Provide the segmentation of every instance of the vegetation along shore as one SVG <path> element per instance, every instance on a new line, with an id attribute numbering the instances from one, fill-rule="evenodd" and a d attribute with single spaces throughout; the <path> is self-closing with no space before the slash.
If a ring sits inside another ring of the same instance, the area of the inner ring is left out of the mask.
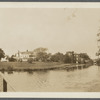
<path id="1" fill-rule="evenodd" d="M 92 65 L 90 64 L 77 64 L 79 65 L 73 64 L 68 64 L 53 62 L 45 63 L 47 62 L 36 62 L 31 64 L 27 62 L 21 62 L 23 63 L 17 62 L 0 62 L 0 71 L 29 71 L 44 70 L 49 70 L 60 69 L 64 69 L 68 70 L 71 69 L 75 69 L 80 68 L 78 69 L 82 68 L 86 68 L 90 66 Z"/>
<path id="2" fill-rule="evenodd" d="M 93 62 L 91 58 L 85 53 L 79 53 L 81 54 L 76 53 L 73 51 L 67 51 L 65 54 L 58 52 L 54 54 L 48 53 L 47 52 L 48 49 L 46 48 L 38 48 L 32 51 L 28 51 L 28 50 L 24 52 L 17 51 L 19 52 L 15 54 L 10 57 L 7 54 L 6 56 L 4 52 L 1 48 L 0 51 L 0 61 L 1 59 L 0 66 L 0 70 L 3 71 L 8 71 L 6 70 L 11 71 L 9 70 L 14 71 L 27 71 L 38 70 L 42 70 L 59 69 L 71 69 L 75 68 L 75 70 L 78 66 L 78 68 L 83 67 L 87 67 L 93 64 Z"/>

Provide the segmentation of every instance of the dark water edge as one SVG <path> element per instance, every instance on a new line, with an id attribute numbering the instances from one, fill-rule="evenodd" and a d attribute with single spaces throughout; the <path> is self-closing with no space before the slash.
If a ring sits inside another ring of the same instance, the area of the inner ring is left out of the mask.
<path id="1" fill-rule="evenodd" d="M 41 72 L 39 71 L 46 72 L 50 70 L 53 70 L 51 71 L 56 70 L 66 70 L 68 72 L 77 70 L 81 70 L 89 67 L 92 65 L 79 65 L 77 66 L 75 65 L 73 66 L 67 67 L 69 66 L 65 67 L 54 68 L 40 69 L 11 69 L 9 70 L 1 69 L 0 72 L 4 73 L 7 72 L 9 74 L 13 74 L 13 72 L 26 72 L 30 74 L 31 74 L 36 71 L 37 72 Z"/>
<path id="2" fill-rule="evenodd" d="M 90 67 L 91 65 L 86 66 L 88 65 L 81 65 L 83 66 L 80 65 L 78 66 L 69 66 L 56 68 L 46 68 L 42 69 L 44 68 L 40 69 L 12 69 L 14 68 L 10 69 L 0 69 L 0 72 L 5 73 L 3 72 L 8 72 L 9 74 L 13 72 L 13 71 L 18 72 L 27 72 L 31 73 L 33 71 L 42 71 L 55 70 L 62 70 L 73 71 L 77 69 L 81 70 L 82 69 Z"/>
<path id="3" fill-rule="evenodd" d="M 10 67 L 4 68 L 0 68 L 1 73 L 2 72 L 6 72 L 4 71 L 8 72 L 15 71 L 24 71 L 25 73 L 25 71 L 29 72 L 34 71 L 40 71 L 53 70 L 63 70 L 64 69 L 69 71 L 70 70 L 80 69 L 87 68 L 90 66 L 92 66 L 92 64 L 82 64 L 76 65 L 72 64 L 74 65 L 61 65 L 59 66 L 58 64 L 58 68 L 56 64 L 56 67 L 52 66 L 53 67 L 45 67 L 47 68 L 43 67 L 39 68 L 38 67 L 36 68 L 32 67 L 34 68 L 15 68 L 8 66 Z"/>

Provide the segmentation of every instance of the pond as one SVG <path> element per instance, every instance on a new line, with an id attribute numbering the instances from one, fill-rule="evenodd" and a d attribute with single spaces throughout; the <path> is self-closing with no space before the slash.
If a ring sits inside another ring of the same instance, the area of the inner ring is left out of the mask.
<path id="1" fill-rule="evenodd" d="M 22 72 L 4 72 L 3 75 L 7 80 L 7 91 L 10 92 L 96 92 L 94 91 L 100 92 L 100 67 L 96 66 L 90 66 L 90 67 L 82 69 L 70 70 L 71 71 L 65 70 L 55 70 L 39 71 Z"/>

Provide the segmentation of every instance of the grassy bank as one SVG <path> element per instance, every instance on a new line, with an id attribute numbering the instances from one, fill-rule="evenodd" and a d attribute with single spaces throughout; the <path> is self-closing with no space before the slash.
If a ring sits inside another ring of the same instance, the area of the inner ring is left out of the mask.
<path id="1" fill-rule="evenodd" d="M 74 64 L 67 64 L 56 62 L 35 62 L 31 64 L 27 62 L 0 62 L 0 71 L 26 71 L 39 70 L 43 70 L 58 69 L 65 69 L 63 68 L 67 69 L 71 68 L 75 68 L 77 66 Z M 84 66 L 84 67 L 88 67 L 90 65 L 79 64 L 79 67 Z"/>

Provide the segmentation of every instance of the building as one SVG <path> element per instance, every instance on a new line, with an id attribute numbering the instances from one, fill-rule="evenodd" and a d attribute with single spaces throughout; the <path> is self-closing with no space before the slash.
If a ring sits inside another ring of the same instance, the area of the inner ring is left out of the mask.
<path id="1" fill-rule="evenodd" d="M 27 51 L 29 50 L 23 52 L 17 51 L 19 52 L 15 54 L 14 57 L 17 61 L 26 61 L 30 58 L 34 58 L 33 59 L 35 58 L 35 53 L 32 51 Z"/>
<path id="2" fill-rule="evenodd" d="M 8 60 L 5 56 L 5 58 L 1 58 L 1 62 L 8 62 Z"/>
<path id="3" fill-rule="evenodd" d="M 76 64 L 80 63 L 84 63 L 85 61 L 86 60 L 79 55 L 81 54 L 78 54 L 73 51 L 70 51 L 66 53 L 70 58 L 71 59 L 71 63 L 76 63 Z M 85 53 L 84 52 L 84 54 L 85 54 Z"/>
<path id="4" fill-rule="evenodd" d="M 8 62 L 9 60 L 8 61 L 8 56 L 6 54 L 4 58 L 1 58 L 1 62 Z"/>
<path id="5" fill-rule="evenodd" d="M 77 58 L 78 57 L 76 53 L 73 52 L 75 51 L 70 51 L 66 53 L 70 58 L 71 62 L 72 63 L 79 63 L 77 62 L 76 62 Z"/>

